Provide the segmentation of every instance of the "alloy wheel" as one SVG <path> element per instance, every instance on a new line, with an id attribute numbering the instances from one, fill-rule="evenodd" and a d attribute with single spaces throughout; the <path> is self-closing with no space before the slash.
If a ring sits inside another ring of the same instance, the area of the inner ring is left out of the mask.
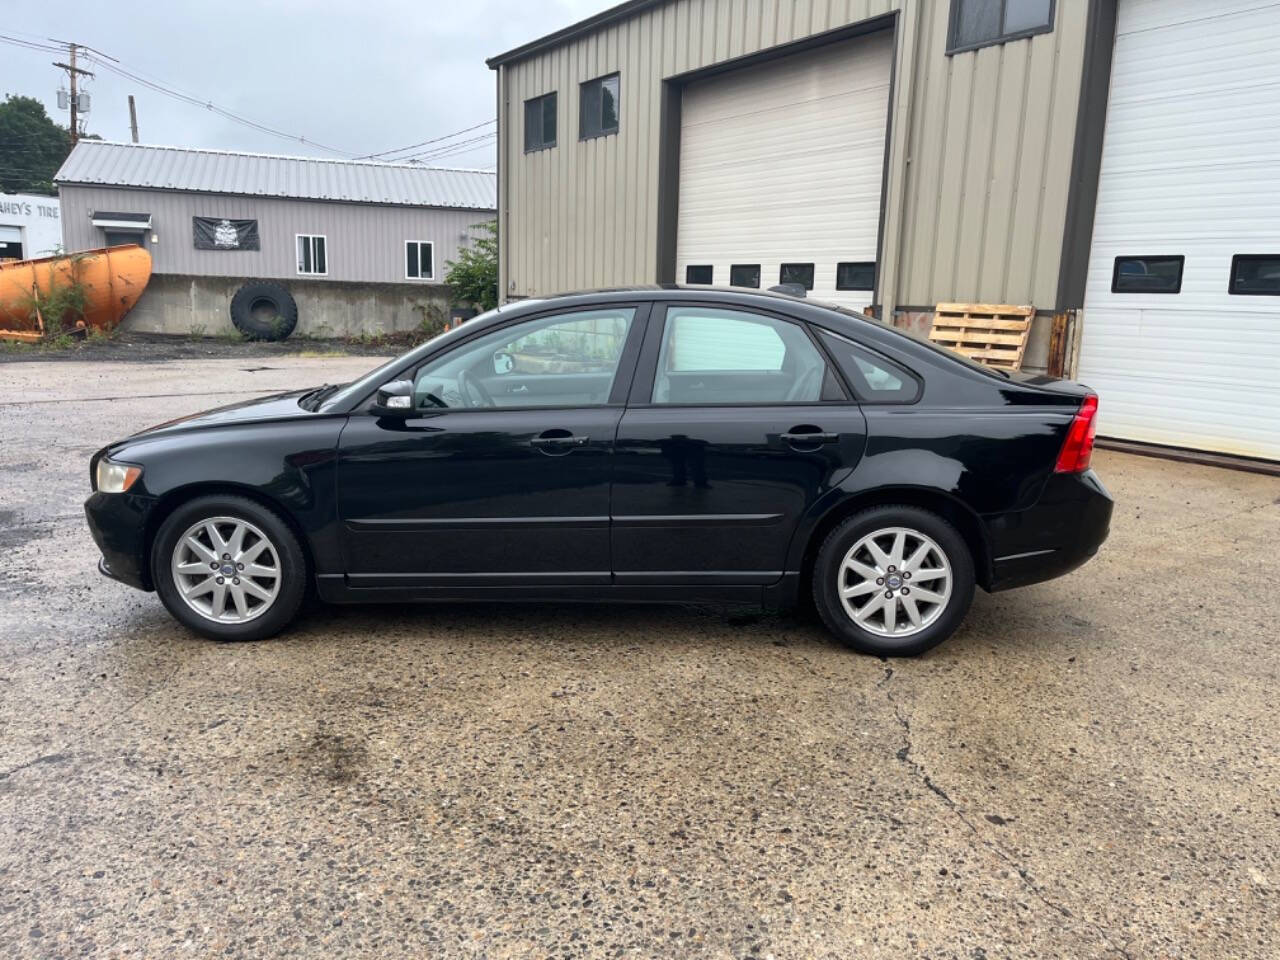
<path id="1" fill-rule="evenodd" d="M 279 552 L 258 526 L 240 518 L 220 516 L 199 521 L 187 529 L 177 541 L 170 561 L 173 581 L 184 603 L 202 617 L 220 623 L 244 623 L 263 615 L 276 601 L 282 585 L 282 572 Z"/>
<path id="2" fill-rule="evenodd" d="M 881 637 L 902 638 L 912 636 L 929 627 L 945 610 L 952 593 L 953 578 L 950 564 L 944 551 L 934 540 L 922 532 L 906 527 L 887 527 L 862 536 L 844 556 L 837 574 L 837 591 L 846 613 L 859 628 Z"/>

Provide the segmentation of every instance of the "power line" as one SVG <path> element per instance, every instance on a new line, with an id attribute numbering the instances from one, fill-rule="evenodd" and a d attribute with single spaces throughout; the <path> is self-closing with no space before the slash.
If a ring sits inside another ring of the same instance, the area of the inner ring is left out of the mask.
<path id="1" fill-rule="evenodd" d="M 344 157 L 351 157 L 351 152 L 338 149 L 308 138 L 283 131 L 235 113 L 214 103 L 174 89 L 157 80 L 150 80 L 125 68 L 119 60 L 94 48 L 77 45 L 86 51 L 85 57 L 97 65 L 123 78 L 190 105 L 201 107 L 232 121 L 264 133 L 284 139 L 307 144 Z M 0 34 L 0 41 L 11 45 L 44 52 L 63 52 L 64 47 L 53 44 L 25 40 L 5 34 Z"/>
<path id="2" fill-rule="evenodd" d="M 441 136 L 417 143 L 376 153 L 364 155 L 354 159 L 370 159 L 385 158 L 392 154 L 399 154 L 411 150 L 450 139 L 461 134 L 473 131 L 496 122 L 494 118 L 481 123 Z"/>

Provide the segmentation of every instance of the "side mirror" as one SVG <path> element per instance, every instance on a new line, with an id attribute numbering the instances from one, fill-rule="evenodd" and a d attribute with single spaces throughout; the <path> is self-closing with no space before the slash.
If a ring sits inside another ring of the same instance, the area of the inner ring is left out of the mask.
<path id="1" fill-rule="evenodd" d="M 512 354 L 506 351 L 498 351 L 493 354 L 492 360 L 493 364 L 493 371 L 495 375 L 503 375 L 511 372 L 514 368 L 514 358 Z"/>
<path id="2" fill-rule="evenodd" d="M 386 383 L 378 389 L 371 411 L 376 416 L 406 418 L 414 415 L 414 384 L 412 380 L 400 380 Z"/>

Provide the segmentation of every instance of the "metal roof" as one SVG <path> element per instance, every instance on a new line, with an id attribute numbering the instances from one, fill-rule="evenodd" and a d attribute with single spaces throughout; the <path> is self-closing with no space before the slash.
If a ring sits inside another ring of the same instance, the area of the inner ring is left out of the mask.
<path id="1" fill-rule="evenodd" d="M 349 202 L 486 210 L 496 210 L 496 174 L 488 171 L 362 161 L 350 161 L 84 140 L 76 145 L 53 179 L 59 184 L 86 184 L 147 189 Z"/>
<path id="2" fill-rule="evenodd" d="M 626 0 L 597 14 L 515 48 L 487 59 L 486 63 L 492 70 L 507 63 L 522 59 L 536 52 L 601 28 L 607 25 L 627 18 L 649 7 L 657 5 L 667 0 Z"/>

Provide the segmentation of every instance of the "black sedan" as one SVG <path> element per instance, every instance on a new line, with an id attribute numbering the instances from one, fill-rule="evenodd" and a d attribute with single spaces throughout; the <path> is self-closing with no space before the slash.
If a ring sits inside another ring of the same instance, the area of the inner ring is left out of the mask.
<path id="1" fill-rule="evenodd" d="M 948 637 L 965 617 L 976 585 L 993 591 L 1041 581 L 1073 570 L 1095 553 L 1107 535 L 1113 502 L 1090 467 L 1097 398 L 1075 382 L 993 371 L 856 314 L 796 298 L 748 291 L 647 288 L 579 294 L 504 306 L 422 345 L 353 383 L 273 396 L 162 424 L 104 448 L 92 457 L 88 521 L 102 554 L 101 572 L 137 588 L 156 591 L 173 617 L 210 638 L 263 639 L 291 622 L 309 588 L 325 601 L 710 601 L 793 607 L 808 592 L 833 635 L 858 650 L 881 655 L 920 653 Z"/>

